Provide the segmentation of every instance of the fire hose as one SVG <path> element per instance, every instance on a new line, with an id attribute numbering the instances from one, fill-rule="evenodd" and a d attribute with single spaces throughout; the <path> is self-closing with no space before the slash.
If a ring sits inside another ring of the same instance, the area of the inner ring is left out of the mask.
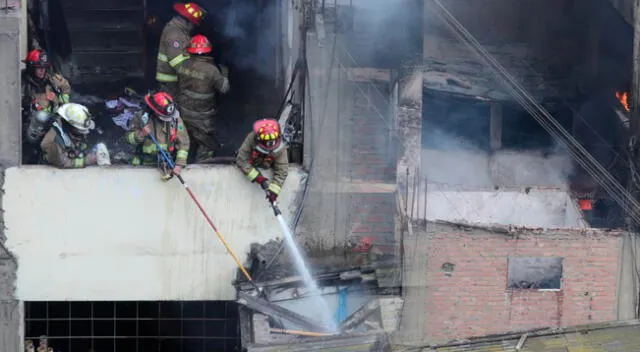
<path id="1" fill-rule="evenodd" d="M 188 185 L 184 180 L 180 174 L 174 174 L 178 179 L 201 212 L 219 239 L 225 247 L 227 251 L 232 257 L 238 267 L 253 287 L 257 290 L 259 294 L 263 294 L 262 288 L 258 287 L 246 269 L 242 264 L 236 255 L 220 232 L 206 212 Z M 148 135 L 156 146 L 160 154 L 171 170 L 174 170 L 175 164 L 169 155 L 161 146 L 153 134 L 148 134 Z"/>

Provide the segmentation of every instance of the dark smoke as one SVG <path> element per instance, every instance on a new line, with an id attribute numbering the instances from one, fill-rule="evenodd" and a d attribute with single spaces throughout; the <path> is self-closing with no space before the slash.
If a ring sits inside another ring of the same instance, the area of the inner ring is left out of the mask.
<path id="1" fill-rule="evenodd" d="M 261 2 L 257 1 L 241 0 L 223 4 L 213 4 L 203 3 L 207 8 L 209 15 L 206 31 L 212 31 L 210 35 L 217 44 L 217 55 L 220 63 L 231 66 L 236 69 L 255 71 L 262 75 L 273 78 L 275 74 L 275 68 L 276 48 L 281 37 L 277 31 L 279 19 L 277 15 L 277 1 Z"/>

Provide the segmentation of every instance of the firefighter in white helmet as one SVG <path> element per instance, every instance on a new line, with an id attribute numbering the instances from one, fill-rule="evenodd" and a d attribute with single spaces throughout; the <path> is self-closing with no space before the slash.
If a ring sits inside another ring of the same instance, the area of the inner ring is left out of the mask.
<path id="1" fill-rule="evenodd" d="M 46 134 L 40 144 L 43 154 L 44 161 L 53 166 L 60 168 L 81 168 L 92 165 L 110 165 L 110 158 L 109 153 L 105 145 L 101 143 L 97 144 L 94 148 L 89 149 L 87 143 L 87 136 L 95 127 L 95 123 L 87 107 L 74 103 L 68 103 L 63 105 L 58 109 L 56 118 L 51 127 Z"/>

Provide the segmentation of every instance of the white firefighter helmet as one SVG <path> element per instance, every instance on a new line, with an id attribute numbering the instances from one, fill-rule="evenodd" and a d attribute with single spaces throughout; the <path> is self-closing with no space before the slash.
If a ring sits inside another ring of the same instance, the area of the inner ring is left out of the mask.
<path id="1" fill-rule="evenodd" d="M 59 107 L 57 113 L 64 120 L 74 128 L 75 128 L 78 133 L 83 134 L 87 134 L 95 128 L 95 124 L 87 107 L 76 103 L 68 103 Z"/>

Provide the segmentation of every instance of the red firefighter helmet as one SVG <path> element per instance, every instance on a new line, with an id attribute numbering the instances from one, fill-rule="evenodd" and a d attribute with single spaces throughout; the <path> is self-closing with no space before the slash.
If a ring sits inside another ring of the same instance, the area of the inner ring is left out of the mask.
<path id="1" fill-rule="evenodd" d="M 279 122 L 273 119 L 260 119 L 254 123 L 253 127 L 253 131 L 256 135 L 256 138 L 259 148 L 264 149 L 264 151 L 272 151 L 279 147 L 281 143 L 281 131 Z"/>
<path id="2" fill-rule="evenodd" d="M 51 66 L 49 59 L 49 57 L 47 53 L 38 49 L 34 49 L 29 52 L 23 62 L 32 67 L 41 68 L 47 68 Z"/>
<path id="3" fill-rule="evenodd" d="M 192 37 L 188 47 L 187 52 L 191 54 L 209 54 L 212 50 L 212 46 L 209 40 L 203 35 L 198 34 Z"/>
<path id="4" fill-rule="evenodd" d="M 184 4 L 182 3 L 175 3 L 174 8 L 179 14 L 190 21 L 196 25 L 200 25 L 206 14 L 203 8 L 201 8 L 198 4 L 194 3 L 188 3 Z"/>
<path id="5" fill-rule="evenodd" d="M 164 92 L 159 92 L 152 94 L 147 94 L 145 97 L 145 102 L 149 107 L 157 116 L 160 120 L 165 121 L 170 121 L 178 116 L 178 111 L 173 99 L 168 93 Z"/>

